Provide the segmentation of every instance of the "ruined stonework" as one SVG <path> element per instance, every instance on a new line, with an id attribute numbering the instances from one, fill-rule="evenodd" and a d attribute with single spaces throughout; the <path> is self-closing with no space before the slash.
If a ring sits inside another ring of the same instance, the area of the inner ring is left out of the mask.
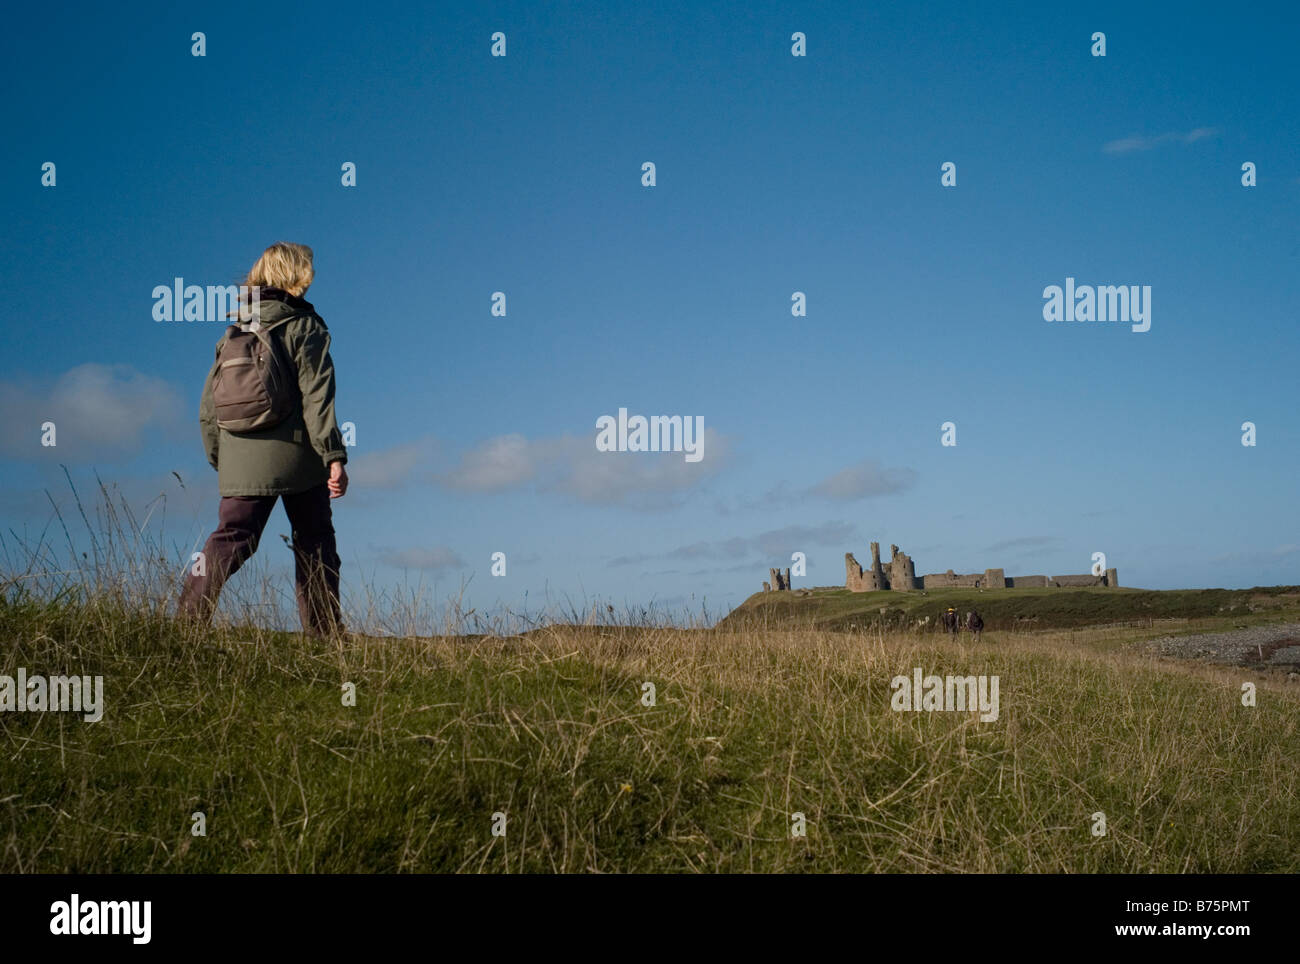
<path id="1" fill-rule="evenodd" d="M 852 552 L 845 555 L 845 588 L 853 592 L 866 592 L 884 590 L 899 591 L 950 588 L 998 589 L 1007 588 L 1119 587 L 1117 568 L 1108 568 L 1102 576 L 1094 574 L 1050 576 L 1039 575 L 1008 577 L 1002 568 L 988 568 L 983 573 L 959 574 L 950 569 L 943 573 L 916 576 L 913 560 L 896 545 L 891 545 L 890 562 L 882 564 L 878 542 L 870 543 L 871 563 L 868 569 L 859 564 Z M 770 581 L 763 583 L 763 592 L 791 589 L 789 568 L 783 570 L 769 569 Z"/>
<path id="2" fill-rule="evenodd" d="M 1092 586 L 1119 587 L 1117 568 L 1108 568 L 1103 575 L 1026 576 L 1008 577 L 1002 568 L 988 568 L 983 573 L 959 574 L 950 569 L 943 573 L 916 576 L 913 560 L 896 545 L 891 545 L 891 557 L 887 566 L 881 563 L 878 542 L 871 544 L 872 562 L 869 569 L 863 569 L 852 553 L 845 553 L 846 573 L 845 588 L 853 592 L 865 592 L 881 590 L 901 591 L 943 588 L 964 588 L 987 589 L 1038 587 L 1081 587 Z"/>
<path id="3" fill-rule="evenodd" d="M 1099 577 L 1091 575 L 1066 575 L 1052 577 L 1051 584 L 1056 587 L 1080 587 L 1104 584 L 1104 577 Z"/>
<path id="4" fill-rule="evenodd" d="M 916 578 L 914 563 L 908 555 L 900 551 L 898 546 L 891 544 L 891 558 L 889 578 L 890 589 L 897 591 L 906 591 L 921 588 Z"/>
<path id="5" fill-rule="evenodd" d="M 1007 580 L 1007 585 L 1014 588 L 1047 588 L 1050 583 L 1047 576 L 1023 576 L 1011 578 Z"/>
<path id="6" fill-rule="evenodd" d="M 879 551 L 879 543 L 871 543 L 872 562 L 870 569 L 864 572 L 852 553 L 847 553 L 845 558 L 846 564 L 846 585 L 850 590 L 861 592 L 885 589 L 889 588 L 880 560 Z"/>
<path id="7" fill-rule="evenodd" d="M 863 592 L 879 590 L 908 590 L 920 588 L 912 559 L 896 545 L 891 545 L 891 557 L 887 566 L 881 564 L 878 542 L 871 544 L 872 561 L 870 569 L 864 570 L 851 552 L 845 555 L 846 571 L 846 588 L 856 592 Z"/>
<path id="8" fill-rule="evenodd" d="M 983 574 L 956 574 L 950 569 L 942 574 L 928 574 L 921 577 L 922 588 L 1006 588 L 1008 582 L 1002 568 L 986 569 Z"/>
<path id="9" fill-rule="evenodd" d="M 790 571 L 788 567 L 784 571 L 774 568 L 769 568 L 770 581 L 763 583 L 763 592 L 791 590 L 790 575 Z"/>

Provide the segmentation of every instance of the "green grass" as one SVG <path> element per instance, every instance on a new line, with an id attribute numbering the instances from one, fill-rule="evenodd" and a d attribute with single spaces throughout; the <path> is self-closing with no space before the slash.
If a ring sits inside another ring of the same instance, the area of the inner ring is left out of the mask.
<path id="1" fill-rule="evenodd" d="M 0 604 L 1 672 L 103 674 L 105 719 L 92 725 L 71 714 L 0 714 L 0 870 L 7 872 L 555 872 L 849 871 L 1294 872 L 1300 869 L 1300 698 L 1296 686 L 1241 672 L 1158 663 L 1129 650 L 1135 628 L 1033 634 L 990 631 L 980 645 L 933 635 L 842 633 L 823 628 L 723 630 L 551 628 L 509 638 L 354 639 L 331 644 L 251 629 L 191 630 L 135 610 L 91 602 Z M 901 713 L 891 710 L 889 680 L 918 666 L 927 672 L 1000 675 L 1000 719 L 985 724 L 964 713 Z M 1258 706 L 1240 705 L 1240 682 L 1258 681 Z M 806 814 L 807 837 L 791 837 L 791 814 Z M 1106 813 L 1108 835 L 1091 835 L 1091 813 Z M 342 705 L 343 682 L 357 684 L 357 706 Z M 191 835 L 193 812 L 206 814 L 207 836 Z M 646 680 L 658 687 L 655 707 L 639 702 Z M 495 812 L 508 815 L 505 837 L 490 834 Z"/>

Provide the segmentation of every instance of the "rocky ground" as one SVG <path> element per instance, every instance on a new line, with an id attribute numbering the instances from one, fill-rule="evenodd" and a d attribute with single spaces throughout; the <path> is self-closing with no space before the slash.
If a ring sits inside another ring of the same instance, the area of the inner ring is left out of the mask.
<path id="1" fill-rule="evenodd" d="M 1142 645 L 1144 649 L 1162 656 L 1189 659 L 1200 659 L 1217 663 L 1296 671 L 1300 671 L 1300 623 L 1286 623 L 1254 627 L 1224 632 L 1162 637 L 1145 641 Z"/>

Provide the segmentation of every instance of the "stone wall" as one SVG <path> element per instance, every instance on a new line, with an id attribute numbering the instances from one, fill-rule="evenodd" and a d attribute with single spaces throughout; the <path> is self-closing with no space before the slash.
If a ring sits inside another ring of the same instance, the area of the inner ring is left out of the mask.
<path id="1" fill-rule="evenodd" d="M 846 571 L 846 578 L 845 585 L 850 591 L 859 592 L 875 591 L 889 588 L 888 581 L 884 578 L 879 559 L 878 544 L 872 543 L 873 563 L 871 568 L 864 570 L 852 553 L 846 553 L 845 557 Z"/>
<path id="2" fill-rule="evenodd" d="M 1008 588 L 1049 588 L 1049 582 L 1048 577 L 1040 575 L 1028 576 L 1009 577 L 1005 580 Z"/>
<path id="3" fill-rule="evenodd" d="M 863 569 L 852 553 L 845 553 L 846 577 L 845 585 L 850 591 L 857 592 L 871 591 L 867 579 L 864 575 Z"/>
<path id="4" fill-rule="evenodd" d="M 1006 588 L 1007 580 L 1002 569 L 987 569 L 984 573 L 964 574 L 956 574 L 951 569 L 939 574 L 927 574 L 916 579 L 917 588 L 926 589 L 953 588 L 975 588 L 979 589 Z"/>
<path id="5" fill-rule="evenodd" d="M 881 565 L 879 544 L 872 542 L 872 563 L 869 569 L 861 566 L 851 552 L 845 555 L 846 569 L 845 588 L 853 592 L 884 590 L 904 591 L 918 589 L 967 588 L 982 589 L 1072 587 L 1102 586 L 1115 587 L 1119 586 L 1117 569 L 1109 567 L 1101 577 L 1089 574 L 1047 577 L 1042 575 L 1007 577 L 1003 568 L 990 568 L 981 573 L 959 574 L 950 569 L 943 573 L 929 574 L 917 577 L 913 560 L 896 545 L 892 545 L 889 563 Z"/>
<path id="6" fill-rule="evenodd" d="M 1051 584 L 1056 587 L 1076 587 L 1099 586 L 1104 585 L 1104 577 L 1088 574 L 1083 575 L 1065 575 L 1052 577 Z"/>
<path id="7" fill-rule="evenodd" d="M 1117 569 L 1107 569 L 1105 574 L 1101 576 L 1091 574 L 1061 575 L 1049 577 L 1040 575 L 1009 577 L 1005 580 L 1008 588 L 1058 588 L 1099 586 L 1113 588 L 1118 586 Z"/>
<path id="8" fill-rule="evenodd" d="M 1100 576 L 1090 574 L 1054 576 L 1035 575 L 1007 577 L 1003 568 L 988 568 L 983 573 L 959 574 L 950 569 L 945 572 L 916 576 L 914 561 L 896 545 L 891 545 L 890 561 L 882 564 L 878 542 L 870 544 L 872 556 L 871 567 L 863 568 L 852 553 L 845 553 L 845 588 L 852 592 L 866 592 L 884 590 L 902 591 L 953 588 L 993 589 L 1014 588 L 1086 587 L 1095 586 L 1118 587 L 1117 568 L 1109 568 Z M 770 581 L 763 583 L 763 591 L 791 590 L 790 570 L 769 569 Z"/>
<path id="9" fill-rule="evenodd" d="M 950 569 L 946 573 L 938 574 L 926 574 L 920 578 L 921 588 L 927 589 L 940 588 L 981 588 L 983 583 L 983 576 L 979 574 L 956 574 Z"/>

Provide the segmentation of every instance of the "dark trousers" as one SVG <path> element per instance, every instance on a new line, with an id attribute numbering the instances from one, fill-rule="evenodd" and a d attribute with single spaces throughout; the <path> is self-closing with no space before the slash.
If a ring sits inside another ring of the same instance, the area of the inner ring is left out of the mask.
<path id="1" fill-rule="evenodd" d="M 325 483 L 304 492 L 280 496 L 246 496 L 222 497 L 219 509 L 219 525 L 204 544 L 204 575 L 195 575 L 191 566 L 180 597 L 178 615 L 209 622 L 223 585 L 254 553 L 278 497 L 282 500 L 292 529 L 297 603 L 304 632 L 325 637 L 342 629 L 339 596 L 339 567 L 328 488 Z"/>

